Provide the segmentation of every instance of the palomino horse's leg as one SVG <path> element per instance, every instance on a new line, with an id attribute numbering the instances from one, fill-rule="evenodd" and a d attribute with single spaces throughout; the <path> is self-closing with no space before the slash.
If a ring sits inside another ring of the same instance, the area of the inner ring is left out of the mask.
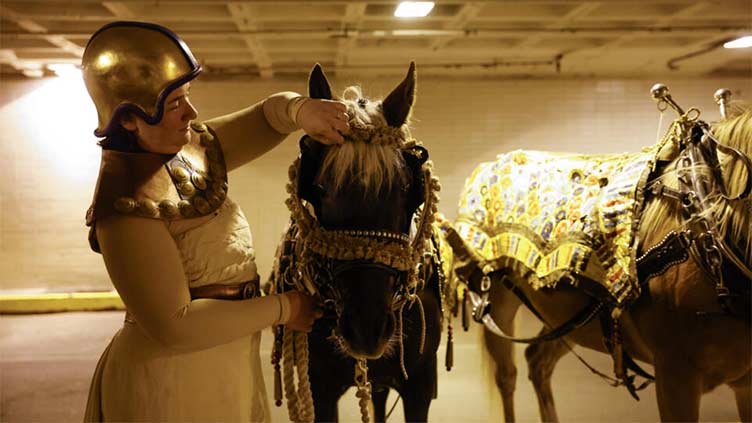
<path id="1" fill-rule="evenodd" d="M 539 343 L 530 345 L 524 350 L 528 365 L 528 376 L 534 387 L 538 400 L 541 421 L 546 422 L 557 422 L 558 418 L 555 406 L 551 385 L 551 379 L 555 366 L 561 357 L 567 353 L 568 349 L 563 341 L 559 340 Z M 542 328 L 541 333 L 548 331 L 548 328 Z"/>
<path id="2" fill-rule="evenodd" d="M 372 398 L 374 413 L 374 421 L 377 423 L 381 422 L 385 422 L 386 406 L 387 399 L 389 392 L 388 386 L 383 388 L 377 388 L 372 391 Z"/>
<path id="3" fill-rule="evenodd" d="M 729 384 L 729 386 L 734 390 L 740 420 L 743 422 L 752 422 L 752 372 L 748 372 L 744 377 Z"/>
<path id="4" fill-rule="evenodd" d="M 494 377 L 495 383 L 500 392 L 503 405 L 504 421 L 509 423 L 515 421 L 514 401 L 514 393 L 516 385 L 517 371 L 514 358 L 514 344 L 510 341 L 497 337 L 488 330 L 484 330 L 484 335 L 486 348 L 493 359 L 495 364 L 495 370 Z M 512 328 L 507 328 L 497 321 L 500 328 L 510 335 L 514 334 Z"/>
<path id="5" fill-rule="evenodd" d="M 488 330 L 484 330 L 484 343 L 487 350 L 495 362 L 495 382 L 501 394 L 505 422 L 515 422 L 514 401 L 514 395 L 517 373 L 514 356 L 514 344 L 510 341 L 497 337 Z M 517 297 L 508 289 L 503 286 L 500 282 L 494 281 L 490 296 L 492 306 L 491 315 L 502 330 L 509 335 L 514 335 L 514 317 L 521 303 Z"/>
<path id="6" fill-rule="evenodd" d="M 700 400 L 702 393 L 702 383 L 700 375 L 696 372 L 679 351 L 670 350 L 655 354 L 655 375 L 656 393 L 661 421 L 667 422 L 694 422 L 698 421 L 699 415 Z"/>

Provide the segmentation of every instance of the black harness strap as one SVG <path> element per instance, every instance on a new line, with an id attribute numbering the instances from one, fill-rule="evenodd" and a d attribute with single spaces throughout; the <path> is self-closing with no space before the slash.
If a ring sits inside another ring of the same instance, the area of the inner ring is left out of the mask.
<path id="1" fill-rule="evenodd" d="M 566 322 L 559 326 L 534 337 L 524 338 L 518 338 L 507 335 L 501 332 L 494 331 L 495 335 L 512 342 L 529 344 L 550 341 L 558 339 L 587 324 L 596 316 L 603 306 L 603 303 L 593 298 L 591 302 Z M 511 283 L 508 278 L 503 277 L 502 281 L 505 287 L 511 290 L 528 308 L 539 320 L 548 326 L 545 319 L 518 287 Z M 489 315 L 488 310 L 484 310 L 482 314 L 484 316 Z M 489 309 L 491 305 L 489 301 L 484 306 Z"/>
<path id="2" fill-rule="evenodd" d="M 516 338 L 497 331 L 492 331 L 495 335 L 512 342 L 530 344 L 556 340 L 591 322 L 596 315 L 600 315 L 600 320 L 603 334 L 604 344 L 614 360 L 617 379 L 611 378 L 595 369 L 566 344 L 572 352 L 586 367 L 596 374 L 612 382 L 613 386 L 624 385 L 635 399 L 640 400 L 636 392 L 643 389 L 653 382 L 655 378 L 637 364 L 622 346 L 620 326 L 618 321 L 611 317 L 611 307 L 606 307 L 605 303 L 591 296 L 591 301 L 587 306 L 566 322 L 558 327 L 531 338 Z M 540 321 L 547 325 L 546 321 L 541 314 L 519 288 L 506 277 L 502 277 L 502 282 L 507 289 L 511 290 Z M 635 386 L 635 375 L 641 376 L 646 379 L 641 385 Z M 490 319 L 490 314 L 484 311 L 483 315 Z M 486 303 L 486 308 L 490 307 L 490 303 Z M 630 370 L 635 374 L 629 375 Z"/>
<path id="3" fill-rule="evenodd" d="M 689 259 L 689 253 L 688 248 L 691 242 L 685 232 L 680 232 L 670 231 L 659 243 L 652 247 L 640 256 L 637 260 L 637 275 L 641 285 L 645 285 L 653 277 L 658 276 L 664 273 L 671 267 L 677 264 L 685 262 Z"/>
<path id="4" fill-rule="evenodd" d="M 611 311 L 607 309 L 601 312 L 600 319 L 601 327 L 603 335 L 603 343 L 611 355 L 614 361 L 614 372 L 618 381 L 617 384 L 623 384 L 634 399 L 640 401 L 637 392 L 645 388 L 656 379 L 650 374 L 637 364 L 623 347 L 623 341 L 621 337 L 621 326 L 617 319 L 613 319 Z M 638 386 L 634 386 L 635 376 L 640 376 L 646 380 Z M 630 370 L 635 374 L 629 375 Z"/>

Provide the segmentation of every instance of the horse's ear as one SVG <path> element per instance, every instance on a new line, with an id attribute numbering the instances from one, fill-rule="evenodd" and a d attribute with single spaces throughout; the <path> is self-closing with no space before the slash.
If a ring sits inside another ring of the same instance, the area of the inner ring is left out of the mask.
<path id="1" fill-rule="evenodd" d="M 308 136 L 304 136 L 300 141 L 300 162 L 298 172 L 298 179 L 297 183 L 298 187 L 298 197 L 308 202 L 313 205 L 316 212 L 318 213 L 321 200 L 321 194 L 314 182 L 319 171 L 324 151 L 324 145 L 316 141 L 312 138 Z"/>
<path id="2" fill-rule="evenodd" d="M 320 64 L 316 63 L 309 76 L 309 97 L 316 99 L 321 99 L 332 100 L 332 95 L 330 85 L 326 77 Z"/>
<path id="3" fill-rule="evenodd" d="M 403 81 L 383 100 L 382 104 L 384 117 L 389 125 L 393 127 L 400 127 L 407 121 L 414 102 L 415 97 L 416 79 L 415 62 L 411 62 L 408 71 L 407 75 Z"/>

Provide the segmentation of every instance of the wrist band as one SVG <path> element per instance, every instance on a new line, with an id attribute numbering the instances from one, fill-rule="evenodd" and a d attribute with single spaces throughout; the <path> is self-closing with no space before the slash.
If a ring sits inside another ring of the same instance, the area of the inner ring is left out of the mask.
<path id="1" fill-rule="evenodd" d="M 282 320 L 281 322 L 283 315 L 283 309 L 282 300 L 281 296 L 285 294 L 279 294 L 277 297 L 278 301 L 279 311 L 277 322 L 279 324 L 283 324 Z"/>
<path id="2" fill-rule="evenodd" d="M 310 99 L 310 97 L 302 96 L 298 96 L 293 99 L 289 102 L 287 107 L 288 115 L 292 122 L 299 126 L 297 121 L 299 111 L 302 106 Z"/>

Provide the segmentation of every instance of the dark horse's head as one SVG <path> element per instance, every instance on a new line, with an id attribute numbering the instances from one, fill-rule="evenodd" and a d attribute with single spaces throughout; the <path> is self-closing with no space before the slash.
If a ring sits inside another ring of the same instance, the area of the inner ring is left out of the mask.
<path id="1" fill-rule="evenodd" d="M 427 151 L 411 139 L 407 125 L 415 94 L 415 66 L 411 64 L 406 78 L 382 101 L 369 100 L 355 87 L 348 88 L 341 100 L 347 104 L 351 132 L 342 145 L 325 146 L 308 137 L 301 139 L 301 155 L 297 179 L 297 194 L 312 217 L 305 243 L 309 262 L 307 279 L 337 317 L 335 333 L 346 352 L 357 358 L 379 358 L 395 334 L 395 311 L 410 294 L 416 256 L 423 252 L 421 243 L 412 241 L 410 234 L 414 215 L 426 197 L 424 173 Z M 320 66 L 316 65 L 310 76 L 309 89 L 311 98 L 332 99 L 330 86 Z"/>

